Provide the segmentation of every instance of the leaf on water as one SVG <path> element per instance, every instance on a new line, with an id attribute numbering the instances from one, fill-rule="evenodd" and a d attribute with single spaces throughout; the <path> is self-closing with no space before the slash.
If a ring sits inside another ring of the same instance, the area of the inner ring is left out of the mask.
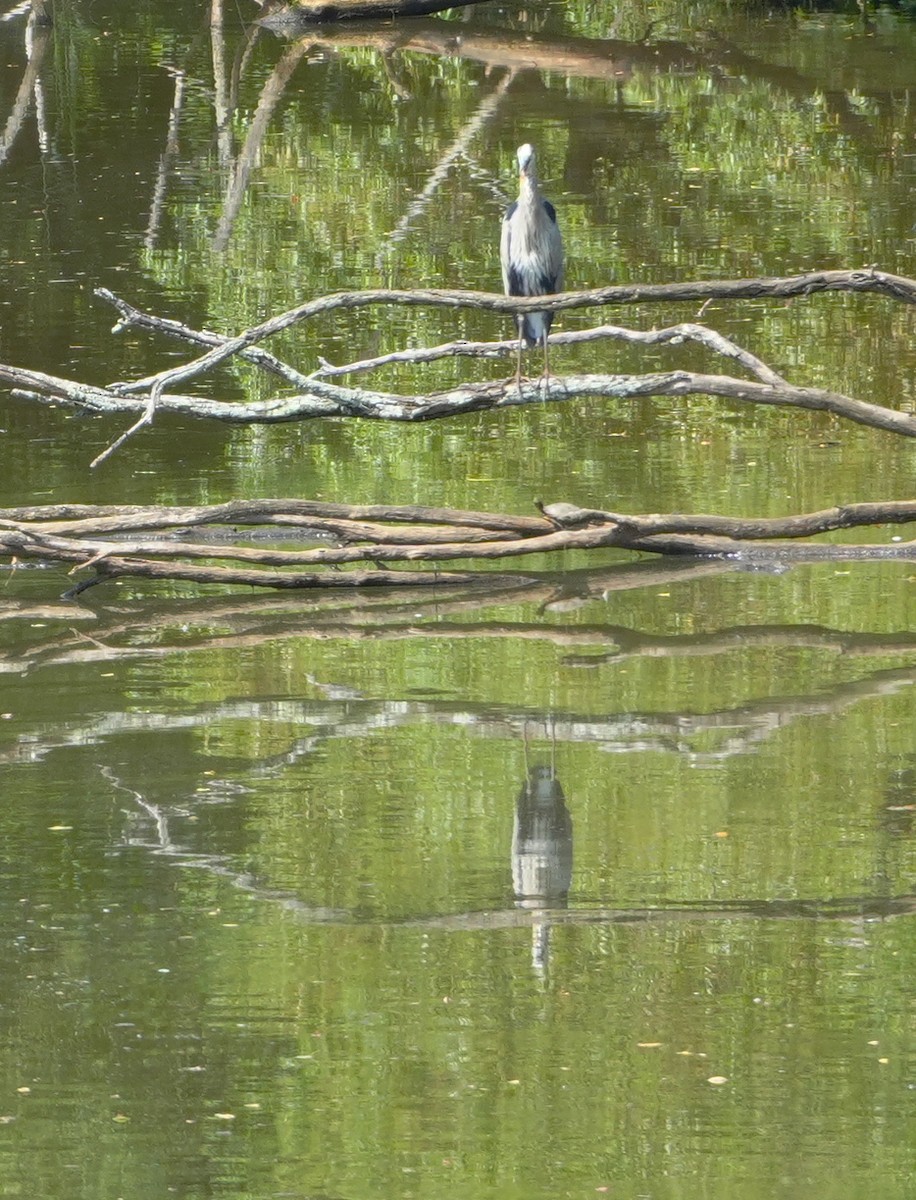
<path id="1" fill-rule="evenodd" d="M 715 1075 L 708 1078 L 707 1082 L 713 1085 L 721 1085 L 727 1083 L 728 1081 L 727 1077 L 719 1075 Z"/>
<path id="2" fill-rule="evenodd" d="M 127 1123 L 131 1120 L 128 1116 L 122 1113 L 118 1113 L 113 1116 L 112 1120 L 117 1123 Z"/>
<path id="3" fill-rule="evenodd" d="M 74 827 L 70 825 L 61 825 L 55 825 L 48 827 L 49 831 L 71 831 Z"/>
<path id="4" fill-rule="evenodd" d="M 214 1115 L 216 1119 L 225 1120 L 235 1120 L 235 1113 L 221 1113 L 219 1112 Z"/>
<path id="5" fill-rule="evenodd" d="M 664 1044 L 661 1042 L 638 1042 L 637 1045 L 638 1048 L 659 1048 Z"/>

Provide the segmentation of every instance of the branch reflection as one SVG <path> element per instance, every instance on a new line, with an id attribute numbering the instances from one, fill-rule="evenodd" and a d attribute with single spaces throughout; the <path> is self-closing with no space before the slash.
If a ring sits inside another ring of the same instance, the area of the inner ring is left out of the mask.
<path id="1" fill-rule="evenodd" d="M 407 641 L 455 646 L 458 642 L 528 641 L 568 652 L 557 661 L 560 668 L 610 672 L 633 659 L 711 659 L 724 668 L 727 656 L 765 650 L 802 649 L 864 662 L 857 675 L 836 681 L 829 670 L 814 674 L 804 691 L 714 701 L 714 691 L 703 709 L 579 712 L 572 708 L 555 714 L 552 732 L 558 743 L 595 745 L 618 754 L 649 750 L 689 755 L 695 763 L 710 763 L 746 753 L 796 721 L 815 715 L 833 715 L 874 698 L 893 695 L 916 684 L 916 632 L 849 632 L 808 624 L 726 626 L 694 633 L 658 634 L 598 621 L 577 624 L 560 618 L 587 603 L 598 615 L 614 592 L 734 571 L 734 564 L 704 562 L 628 564 L 585 573 L 526 580 L 510 587 L 450 589 L 439 595 L 431 591 L 290 597 L 123 603 L 93 610 L 77 604 L 0 600 L 0 628 L 11 631 L 0 646 L 0 676 L 24 677 L 46 668 L 177 660 L 204 653 L 286 649 L 295 653 L 294 643 Z M 128 707 L 17 731 L 16 741 L 0 742 L 0 762 L 37 761 L 60 745 L 99 744 L 114 734 L 138 729 L 203 728 L 223 718 L 300 723 L 309 733 L 252 767 L 261 773 L 279 770 L 327 742 L 410 725 L 461 726 L 476 738 L 523 737 L 528 723 L 542 719 L 540 712 L 523 703 L 496 703 L 486 696 L 472 700 L 399 694 L 365 697 L 358 676 L 341 679 L 310 666 L 301 673 L 305 694 L 283 698 L 255 696 L 219 700 L 189 713 L 137 712 Z M 511 618 L 501 611 L 509 603 L 533 608 L 529 619 Z"/>
<path id="2" fill-rule="evenodd" d="M 39 146 L 43 155 L 47 152 L 49 144 L 45 114 L 45 102 L 41 79 L 42 64 L 53 33 L 43 19 L 43 9 L 36 7 L 31 10 L 27 21 L 25 33 L 26 66 L 8 118 L 0 136 L 0 164 L 7 159 L 22 129 L 31 106 L 34 100 Z"/>

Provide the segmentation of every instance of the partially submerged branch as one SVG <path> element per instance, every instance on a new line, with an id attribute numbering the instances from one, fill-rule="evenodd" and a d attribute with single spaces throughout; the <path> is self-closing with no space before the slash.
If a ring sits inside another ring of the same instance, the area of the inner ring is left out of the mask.
<path id="1" fill-rule="evenodd" d="M 796 539 L 859 526 L 916 522 L 916 501 L 860 504 L 782 518 L 755 519 L 675 514 L 627 515 L 560 504 L 540 506 L 542 517 L 520 517 L 409 506 L 403 507 L 326 505 L 319 502 L 270 500 L 191 508 L 129 508 L 120 513 L 83 506 L 0 510 L 0 552 L 15 559 L 28 558 L 75 563 L 73 570 L 94 569 L 94 576 L 73 588 L 73 595 L 102 580 L 126 576 L 287 589 L 466 584 L 479 577 L 465 572 L 403 570 L 396 565 L 468 561 L 491 562 L 507 558 L 561 551 L 615 548 L 656 553 L 739 558 L 756 562 L 807 559 L 916 558 L 916 541 L 866 545 L 792 544 Z M 312 545 L 299 550 L 249 544 L 276 535 L 278 526 L 286 526 Z M 188 541 L 188 527 L 199 529 L 197 541 Z M 143 531 L 156 531 L 159 537 L 137 537 Z"/>

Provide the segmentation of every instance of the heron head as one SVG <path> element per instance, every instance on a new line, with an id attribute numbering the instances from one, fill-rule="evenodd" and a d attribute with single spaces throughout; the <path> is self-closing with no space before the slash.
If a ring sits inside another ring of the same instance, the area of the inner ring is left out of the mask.
<path id="1" fill-rule="evenodd" d="M 518 148 L 517 155 L 520 173 L 523 175 L 527 174 L 532 167 L 534 162 L 535 154 L 534 147 L 530 144 L 526 143 Z"/>

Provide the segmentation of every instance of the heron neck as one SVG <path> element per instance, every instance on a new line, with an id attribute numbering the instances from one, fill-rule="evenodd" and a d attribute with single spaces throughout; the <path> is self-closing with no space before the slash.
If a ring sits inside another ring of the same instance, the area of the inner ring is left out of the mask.
<path id="1" fill-rule="evenodd" d="M 533 198 L 537 196 L 539 192 L 537 176 L 530 170 L 521 174 L 520 181 L 520 196 L 525 197 Z"/>

